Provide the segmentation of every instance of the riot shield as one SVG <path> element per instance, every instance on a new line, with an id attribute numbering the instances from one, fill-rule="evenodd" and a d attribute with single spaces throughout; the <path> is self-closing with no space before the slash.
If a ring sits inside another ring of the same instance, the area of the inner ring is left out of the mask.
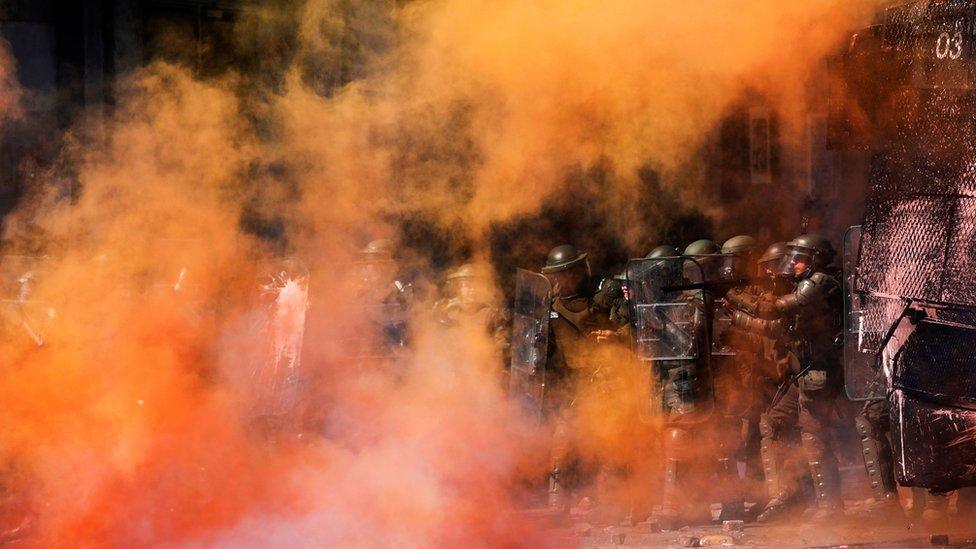
<path id="1" fill-rule="evenodd" d="M 887 380 L 882 368 L 880 357 L 881 347 L 891 326 L 897 321 L 904 308 L 902 300 L 857 291 L 857 265 L 860 249 L 862 231 L 860 226 L 855 226 L 846 231 L 843 256 L 844 326 L 844 351 L 845 385 L 848 398 L 855 401 L 885 398 L 887 389 Z"/>
<path id="2" fill-rule="evenodd" d="M 732 327 L 732 316 L 725 305 L 725 298 L 721 296 L 715 296 L 712 312 L 711 353 L 711 357 L 734 357 L 736 353 L 734 348 L 729 341 L 729 333 Z"/>
<path id="3" fill-rule="evenodd" d="M 407 353 L 408 347 L 408 309 L 405 303 L 392 302 L 390 303 L 362 303 L 359 308 L 363 316 L 363 324 L 364 332 L 356 336 L 344 338 L 341 342 L 344 359 L 349 361 L 357 367 L 369 369 L 391 365 L 399 360 Z"/>
<path id="4" fill-rule="evenodd" d="M 301 261 L 295 258 L 287 258 L 273 261 L 263 267 L 258 283 L 260 299 L 260 311 L 257 317 L 256 336 L 260 342 L 251 370 L 254 412 L 255 417 L 273 427 L 282 427 L 290 419 L 294 419 L 300 403 L 304 374 L 301 368 L 301 357 L 308 304 L 309 281 L 308 270 Z"/>
<path id="5" fill-rule="evenodd" d="M 397 373 L 409 362 L 410 350 L 410 331 L 414 300 L 412 283 L 402 277 L 403 273 L 396 261 L 387 257 L 364 258 L 341 266 L 345 272 L 338 276 L 336 284 L 342 288 L 340 292 L 352 296 L 344 316 L 348 318 L 335 337 L 338 344 L 339 359 L 350 367 L 360 371 Z"/>
<path id="6" fill-rule="evenodd" d="M 647 384 L 641 404 L 641 415 L 646 419 L 662 412 L 693 408 L 711 390 L 706 362 L 701 358 L 702 336 L 708 331 L 699 329 L 702 322 L 703 292 L 699 290 L 674 291 L 673 287 L 700 282 L 703 278 L 700 266 L 690 258 L 673 257 L 633 260 L 628 263 L 627 274 L 632 311 L 631 328 L 633 348 Z M 691 372 L 680 379 L 675 379 L 674 372 Z"/>
<path id="7" fill-rule="evenodd" d="M 510 395 L 527 415 L 542 420 L 545 408 L 546 366 L 548 355 L 549 325 L 552 297 L 552 289 L 549 281 L 544 275 L 520 269 L 516 273 L 516 288 L 513 311 L 510 374 Z"/>
<path id="8" fill-rule="evenodd" d="M 44 345 L 50 324 L 57 316 L 56 310 L 49 303 L 36 299 L 36 286 L 42 274 L 42 257 L 9 255 L 0 257 L 0 333 L 7 333 L 11 341 L 23 341 L 40 347 Z"/>

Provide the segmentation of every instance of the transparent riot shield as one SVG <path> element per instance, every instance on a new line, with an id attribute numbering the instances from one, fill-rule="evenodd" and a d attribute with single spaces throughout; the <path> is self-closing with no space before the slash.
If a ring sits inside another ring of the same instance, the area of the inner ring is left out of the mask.
<path id="1" fill-rule="evenodd" d="M 729 340 L 729 334 L 732 327 L 732 316 L 724 304 L 725 300 L 724 296 L 716 296 L 713 301 L 712 314 L 711 351 L 711 356 L 729 358 L 734 357 L 736 353 Z"/>
<path id="2" fill-rule="evenodd" d="M 340 360 L 349 367 L 366 372 L 387 372 L 395 374 L 409 363 L 410 349 L 410 330 L 414 299 L 412 284 L 402 278 L 398 264 L 390 259 L 365 259 L 342 265 L 345 272 L 338 276 L 336 282 L 351 299 L 348 304 L 347 321 L 339 328 L 335 338 L 337 342 Z"/>
<path id="3" fill-rule="evenodd" d="M 701 410 L 701 405 L 710 401 L 711 383 L 707 370 L 707 361 L 702 360 L 701 349 L 705 348 L 708 330 L 703 328 L 707 317 L 704 313 L 703 290 L 686 288 L 690 284 L 699 284 L 703 279 L 700 265 L 691 258 L 674 257 L 666 258 L 632 260 L 626 269 L 632 309 L 631 324 L 634 354 L 640 362 L 646 385 L 641 405 L 641 414 L 646 419 L 662 413 L 681 413 Z"/>
<path id="4" fill-rule="evenodd" d="M 888 333 L 903 312 L 905 305 L 901 300 L 857 291 L 857 267 L 862 233 L 861 226 L 853 226 L 846 232 L 843 261 L 844 313 L 844 360 L 846 393 L 851 400 L 868 400 L 886 397 L 887 381 L 881 363 L 880 351 Z"/>
<path id="5" fill-rule="evenodd" d="M 260 310 L 257 316 L 256 336 L 260 342 L 251 370 L 254 412 L 254 416 L 266 422 L 272 427 L 281 427 L 294 418 L 300 405 L 304 374 L 301 368 L 301 359 L 309 291 L 309 273 L 304 264 L 296 258 L 284 258 L 270 262 L 262 268 L 258 284 Z"/>
<path id="6" fill-rule="evenodd" d="M 549 325 L 552 296 L 552 290 L 549 280 L 541 274 L 519 269 L 516 275 L 516 289 L 513 309 L 510 374 L 510 395 L 528 416 L 541 420 L 544 415 L 546 379 L 546 366 L 548 355 Z"/>
<path id="7" fill-rule="evenodd" d="M 56 310 L 50 303 L 37 299 L 36 289 L 39 279 L 43 277 L 42 263 L 43 257 L 9 255 L 0 257 L 0 332 L 11 341 L 22 341 L 39 347 L 44 346 L 50 325 L 58 316 Z"/>

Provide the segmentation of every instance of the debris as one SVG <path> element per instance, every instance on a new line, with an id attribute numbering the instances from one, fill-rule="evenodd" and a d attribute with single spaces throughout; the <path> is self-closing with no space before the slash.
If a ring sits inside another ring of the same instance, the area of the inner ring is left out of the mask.
<path id="1" fill-rule="evenodd" d="M 695 536 L 682 536 L 679 540 L 679 545 L 683 547 L 701 547 L 701 541 L 699 537 Z"/>
<path id="2" fill-rule="evenodd" d="M 742 532 L 744 529 L 744 520 L 727 520 L 723 522 L 723 531 L 727 533 Z"/>
<path id="3" fill-rule="evenodd" d="M 930 537 L 930 544 L 933 546 L 949 546 L 949 538 L 947 534 L 931 534 Z"/>
<path id="4" fill-rule="evenodd" d="M 626 538 L 626 533 L 616 533 L 611 536 L 611 540 L 614 545 L 621 545 L 625 542 Z"/>
<path id="5" fill-rule="evenodd" d="M 711 535 L 703 536 L 699 541 L 700 547 L 725 546 L 735 545 L 735 541 L 731 536 L 722 534 Z"/>

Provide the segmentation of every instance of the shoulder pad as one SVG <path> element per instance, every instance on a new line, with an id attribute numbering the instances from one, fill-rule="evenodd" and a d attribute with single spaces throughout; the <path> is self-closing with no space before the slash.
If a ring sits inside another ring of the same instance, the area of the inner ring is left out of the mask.
<path id="1" fill-rule="evenodd" d="M 806 279 L 819 285 L 837 286 L 841 285 L 840 284 L 839 280 L 835 277 L 827 273 L 823 272 L 816 272 Z"/>
<path id="2" fill-rule="evenodd" d="M 824 273 L 818 272 L 808 278 L 803 280 L 798 283 L 796 291 L 797 296 L 807 303 L 816 299 L 829 297 L 840 289 L 839 282 L 834 278 Z"/>

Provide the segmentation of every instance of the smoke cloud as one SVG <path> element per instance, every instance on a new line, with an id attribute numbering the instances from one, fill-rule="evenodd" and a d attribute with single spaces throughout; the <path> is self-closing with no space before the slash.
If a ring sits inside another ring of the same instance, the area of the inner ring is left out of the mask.
<path id="1" fill-rule="evenodd" d="M 0 120 L 2 120 L 19 114 L 20 110 L 20 90 L 17 82 L 16 69 L 8 49 L 8 45 L 4 41 L 0 41 Z"/>
<path id="2" fill-rule="evenodd" d="M 556 543 L 516 514 L 515 500 L 546 470 L 549 431 L 526 422 L 507 402 L 501 377 L 503 352 L 479 324 L 445 327 L 427 312 L 442 295 L 437 281 L 444 267 L 472 259 L 508 265 L 488 250 L 494 229 L 541 213 L 561 198 L 586 191 L 594 170 L 602 174 L 583 214 L 598 229 L 590 244 L 618 237 L 632 254 L 657 236 L 667 209 L 646 197 L 640 170 L 653 169 L 676 201 L 693 204 L 704 195 L 694 163 L 708 134 L 745 92 L 758 90 L 780 108 L 786 120 L 797 120 L 805 100 L 804 77 L 851 29 L 867 21 L 872 6 L 840 0 L 695 3 L 671 1 L 435 1 L 404 4 L 311 1 L 248 13 L 240 22 L 243 51 L 259 40 L 268 70 L 199 79 L 187 68 L 156 62 L 124 78 L 103 138 L 82 125 L 66 135 L 61 154 L 78 188 L 71 194 L 52 181 L 30 191 L 18 210 L 3 220 L 4 252 L 22 257 L 35 280 L 28 303 L 4 309 L 6 331 L 0 343 L 0 481 L 9 497 L 0 503 L 4 529 L 23 528 L 34 543 L 257 545 L 427 545 Z M 272 257 L 299 256 L 308 269 L 306 317 L 294 426 L 269 429 L 255 426 L 253 375 L 267 354 L 267 297 L 259 291 Z M 397 239 L 405 270 L 415 273 L 410 345 L 398 369 L 353 365 L 345 351 L 350 337 L 369 338 L 370 316 L 355 300 L 356 250 L 379 236 Z M 627 509 L 651 504 L 657 422 L 636 417 L 636 388 L 604 392 L 580 389 L 581 455 L 608 463 L 623 479 L 608 499 Z M 593 351 L 606 376 L 626 389 L 637 386 L 623 346 Z M 0 114 L 15 111 L 17 93 L 9 55 L 0 53 Z M 557 234 L 523 244 L 522 266 L 533 268 Z M 498 277 L 485 290 L 499 297 L 508 281 Z"/>

